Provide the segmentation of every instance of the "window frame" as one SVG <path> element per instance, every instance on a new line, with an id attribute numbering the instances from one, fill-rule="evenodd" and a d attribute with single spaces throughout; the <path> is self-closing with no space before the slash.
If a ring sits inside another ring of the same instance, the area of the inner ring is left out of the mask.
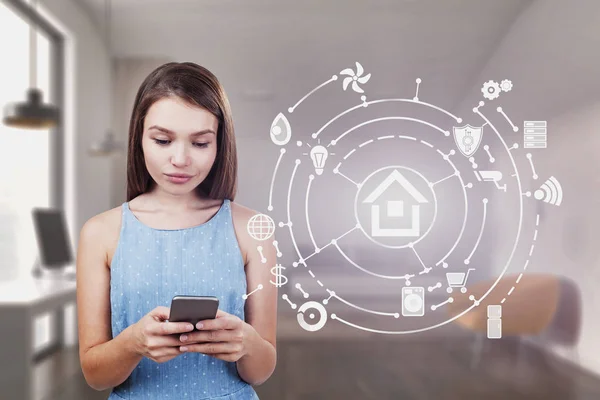
<path id="1" fill-rule="evenodd" d="M 64 86 L 65 80 L 65 37 L 55 27 L 30 5 L 21 0 L 3 0 L 4 4 L 25 20 L 35 24 L 37 29 L 45 34 L 49 38 L 50 76 L 49 82 L 51 95 L 49 101 L 59 109 L 58 124 L 49 131 L 49 161 L 50 165 L 49 182 L 49 201 L 50 207 L 59 209 L 65 212 L 65 156 L 64 152 L 65 144 L 65 130 L 64 126 L 65 102 Z"/>
<path id="2" fill-rule="evenodd" d="M 65 110 L 66 105 L 65 98 L 65 36 L 36 10 L 24 0 L 0 0 L 10 9 L 26 21 L 35 24 L 38 32 L 43 32 L 49 40 L 49 61 L 50 74 L 49 78 L 50 96 L 48 100 L 59 109 L 58 125 L 49 130 L 48 149 L 50 171 L 48 175 L 49 181 L 49 206 L 63 211 L 66 216 L 65 203 Z M 51 340 L 49 344 L 34 352 L 33 357 L 34 362 L 40 361 L 64 346 L 65 308 L 52 312 L 50 318 L 50 326 L 52 327 Z M 35 327 L 34 318 L 32 329 Z"/>

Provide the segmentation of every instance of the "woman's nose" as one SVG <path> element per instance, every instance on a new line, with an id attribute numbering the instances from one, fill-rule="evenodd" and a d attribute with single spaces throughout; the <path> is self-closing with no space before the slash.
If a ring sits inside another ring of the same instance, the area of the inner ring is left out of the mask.
<path id="1" fill-rule="evenodd" d="M 171 158 L 171 163 L 176 166 L 185 166 L 189 163 L 190 159 L 189 155 L 188 154 L 188 150 L 185 145 L 181 144 L 177 146 L 174 146 L 174 153 Z"/>

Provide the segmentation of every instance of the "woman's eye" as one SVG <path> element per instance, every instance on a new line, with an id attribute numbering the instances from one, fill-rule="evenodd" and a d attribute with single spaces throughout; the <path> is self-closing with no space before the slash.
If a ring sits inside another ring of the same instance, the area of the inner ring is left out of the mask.
<path id="1" fill-rule="evenodd" d="M 158 145 L 162 145 L 162 146 L 166 145 L 170 143 L 170 140 L 153 139 Z M 209 143 L 208 142 L 206 143 L 194 143 L 195 146 L 201 148 L 208 147 Z"/>

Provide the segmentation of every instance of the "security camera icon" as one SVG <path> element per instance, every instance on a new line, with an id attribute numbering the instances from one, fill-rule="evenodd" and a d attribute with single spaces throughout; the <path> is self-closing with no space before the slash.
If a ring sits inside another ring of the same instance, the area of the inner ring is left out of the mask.
<path id="1" fill-rule="evenodd" d="M 506 183 L 502 187 L 497 183 L 504 177 L 500 171 L 481 170 L 483 171 L 474 171 L 475 175 L 479 181 L 494 182 L 497 188 L 506 192 Z"/>

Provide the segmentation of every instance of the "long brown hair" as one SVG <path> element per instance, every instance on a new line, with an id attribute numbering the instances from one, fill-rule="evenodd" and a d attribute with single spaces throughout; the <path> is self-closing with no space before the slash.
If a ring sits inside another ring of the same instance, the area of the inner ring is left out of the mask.
<path id="1" fill-rule="evenodd" d="M 165 97 L 175 96 L 192 105 L 204 108 L 218 119 L 217 146 L 216 159 L 209 173 L 203 182 L 195 188 L 197 194 L 213 199 L 228 199 L 233 201 L 237 190 L 237 155 L 233 123 L 229 101 L 222 86 L 214 74 L 202 66 L 189 62 L 178 63 L 170 62 L 159 67 L 149 74 L 140 86 L 136 96 L 130 121 L 128 147 L 127 172 L 127 202 L 152 188 L 153 180 L 146 168 L 142 145 L 144 120 L 151 105 Z"/>

